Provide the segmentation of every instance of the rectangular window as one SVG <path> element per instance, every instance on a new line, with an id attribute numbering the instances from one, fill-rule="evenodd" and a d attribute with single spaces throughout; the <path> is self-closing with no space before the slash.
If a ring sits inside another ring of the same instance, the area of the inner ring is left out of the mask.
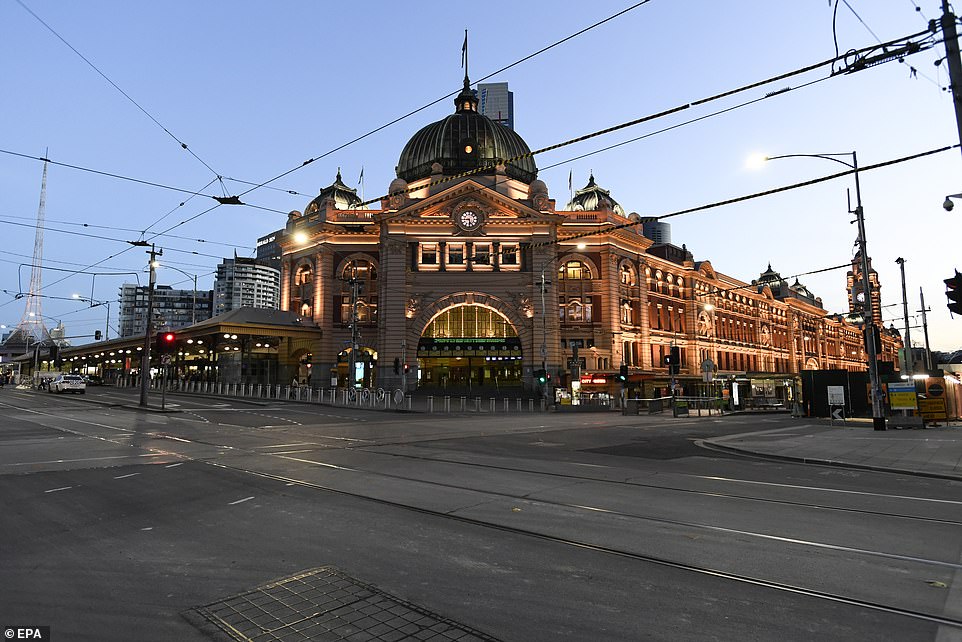
<path id="1" fill-rule="evenodd" d="M 474 243 L 474 258 L 473 262 L 476 267 L 485 267 L 491 265 L 491 247 L 490 243 Z"/>
<path id="2" fill-rule="evenodd" d="M 519 245 L 512 243 L 501 244 L 500 254 L 501 252 L 500 261 L 502 268 L 509 269 L 517 268 L 520 264 L 519 257 Z"/>
<path id="3" fill-rule="evenodd" d="M 438 265 L 438 245 L 435 243 L 422 243 L 420 246 L 420 263 L 423 265 Z"/>
<path id="4" fill-rule="evenodd" d="M 465 248 L 463 243 L 448 243 L 446 249 L 447 254 L 446 261 L 448 267 L 453 268 L 463 268 L 465 264 Z"/>

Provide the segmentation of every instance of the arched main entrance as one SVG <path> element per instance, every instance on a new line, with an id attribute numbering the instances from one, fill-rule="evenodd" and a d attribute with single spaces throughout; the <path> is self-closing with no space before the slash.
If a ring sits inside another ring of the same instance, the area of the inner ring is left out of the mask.
<path id="1" fill-rule="evenodd" d="M 453 394 L 485 391 L 518 390 L 523 386 L 522 345 L 516 330 L 505 316 L 491 307 L 473 303 L 463 303 L 446 308 L 431 319 L 421 336 L 418 345 L 418 387 L 445 390 Z"/>

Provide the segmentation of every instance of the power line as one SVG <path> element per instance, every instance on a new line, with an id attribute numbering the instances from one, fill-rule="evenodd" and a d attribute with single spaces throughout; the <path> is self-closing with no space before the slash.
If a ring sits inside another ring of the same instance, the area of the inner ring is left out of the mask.
<path id="1" fill-rule="evenodd" d="M 507 165 L 518 161 L 607 134 L 684 111 L 688 109 L 769 84 L 809 72 L 825 66 L 832 65 L 834 74 L 834 64 L 850 57 L 860 61 L 860 55 L 880 49 L 875 45 L 851 51 L 846 54 L 762 80 L 758 81 L 702 99 L 683 104 L 652 114 L 576 137 L 568 140 L 498 161 L 499 164 Z M 479 167 L 450 176 L 443 177 L 425 184 L 381 196 L 362 202 L 359 206 L 375 203 L 396 194 L 403 194 L 455 181 L 459 179 L 495 169 L 496 165 L 492 164 Z M 883 47 L 921 36 L 930 33 L 927 30 L 884 43 Z M 892 58 L 880 60 L 871 65 L 864 65 L 852 70 L 859 71 L 871 66 L 876 66 L 890 62 Z M 765 96 L 769 97 L 788 91 L 783 89 Z M 908 53 L 915 53 L 922 50 L 920 45 L 917 50 Z"/>
<path id="2" fill-rule="evenodd" d="M 794 190 L 854 174 L 856 170 L 851 169 L 805 181 L 733 198 L 681 210 L 651 218 L 658 220 L 666 219 L 755 199 L 783 192 Z M 862 173 L 918 159 L 958 148 L 961 144 L 954 144 L 858 168 L 857 172 Z M 575 239 L 587 237 L 602 233 L 609 233 L 616 230 L 630 228 L 642 225 L 645 221 L 633 221 L 628 223 L 596 228 L 592 231 L 572 235 L 552 241 L 533 243 L 530 247 L 539 247 L 553 245 Z"/>
<path id="3" fill-rule="evenodd" d="M 268 180 L 258 184 L 243 192 L 238 196 L 243 196 L 250 192 L 265 186 L 304 167 L 316 161 L 324 158 L 346 147 L 362 140 L 407 118 L 460 93 L 460 89 L 443 96 L 371 130 L 366 133 L 306 161 Z M 522 63 L 610 21 L 615 19 L 651 1 L 652 0 L 642 0 L 626 8 L 555 42 L 491 73 L 477 80 L 473 84 L 479 83 Z"/>
<path id="4" fill-rule="evenodd" d="M 48 218 L 44 221 L 57 224 L 77 226 L 94 229 L 106 229 L 144 234 L 147 231 L 130 228 L 125 228 L 114 226 L 98 225 L 94 224 L 60 220 L 53 220 Z M 212 245 L 217 245 L 230 248 L 248 250 L 255 249 L 253 247 L 239 244 L 211 241 L 204 239 L 198 239 L 179 235 L 163 234 L 162 236 Z M 9 219 L 32 220 L 31 217 L 26 217 L 11 215 L 0 215 L 0 219 L 4 218 Z"/>
<path id="5" fill-rule="evenodd" d="M 20 0 L 15 1 L 65 45 L 69 48 L 137 108 L 166 133 L 197 160 L 216 176 L 221 175 L 202 159 L 182 141 L 128 94 L 71 44 L 38 15 L 28 7 Z"/>

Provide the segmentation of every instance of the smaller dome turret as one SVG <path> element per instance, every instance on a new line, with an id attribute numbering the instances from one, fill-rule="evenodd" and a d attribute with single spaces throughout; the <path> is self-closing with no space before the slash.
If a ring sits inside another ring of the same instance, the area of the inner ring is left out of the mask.
<path id="1" fill-rule="evenodd" d="M 573 199 L 564 208 L 565 211 L 600 211 L 609 210 L 625 218 L 627 212 L 611 196 L 608 190 L 603 189 L 595 183 L 593 173 L 590 173 L 589 181 L 585 188 L 576 191 Z"/>
<path id="2" fill-rule="evenodd" d="M 328 202 L 332 202 L 334 208 L 341 210 L 357 209 L 363 201 L 357 196 L 357 190 L 350 188 L 343 182 L 339 167 L 333 184 L 321 189 L 319 195 L 310 202 L 305 209 L 305 215 L 310 216 L 326 208 Z"/>

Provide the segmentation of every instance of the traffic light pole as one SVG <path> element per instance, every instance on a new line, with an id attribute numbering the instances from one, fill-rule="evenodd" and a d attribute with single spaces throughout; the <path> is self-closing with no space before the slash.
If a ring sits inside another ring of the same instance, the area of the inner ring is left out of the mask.
<path id="1" fill-rule="evenodd" d="M 960 50 L 958 42 L 958 35 L 956 25 L 956 16 L 950 11 L 949 0 L 942 0 L 942 6 L 943 14 L 940 20 L 942 30 L 950 81 L 950 88 L 955 109 L 958 132 L 962 143 L 962 60 L 960 60 Z"/>
<path id="2" fill-rule="evenodd" d="M 148 404 L 148 394 L 150 379 L 150 354 L 153 324 L 153 303 L 156 278 L 156 271 L 155 264 L 157 256 L 162 256 L 163 252 L 156 250 L 152 243 L 151 248 L 148 252 L 150 256 L 149 273 L 148 303 L 145 328 L 145 334 L 141 360 L 140 377 L 140 396 L 139 405 L 145 408 Z"/>

